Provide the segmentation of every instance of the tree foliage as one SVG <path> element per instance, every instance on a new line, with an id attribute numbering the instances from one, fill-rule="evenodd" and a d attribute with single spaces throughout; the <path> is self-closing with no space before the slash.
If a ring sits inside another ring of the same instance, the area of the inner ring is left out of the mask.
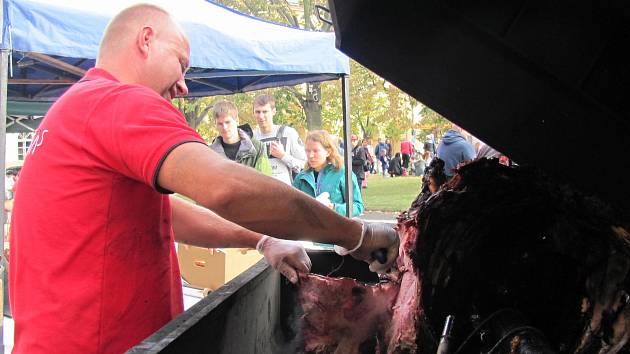
<path id="1" fill-rule="evenodd" d="M 420 124 L 416 127 L 419 131 L 420 136 L 425 136 L 432 133 L 437 137 L 441 136 L 450 128 L 451 124 L 447 119 L 439 114 L 428 107 L 424 106 L 420 112 L 421 118 Z"/>
<path id="2" fill-rule="evenodd" d="M 290 2 L 286 0 L 218 0 L 219 3 L 227 7 L 235 9 L 243 13 L 271 22 L 285 25 L 294 28 L 300 28 L 315 31 L 331 31 L 330 25 L 317 19 L 314 9 L 314 5 L 328 5 L 326 0 L 302 0 L 298 2 Z M 285 99 L 280 106 L 284 108 L 291 108 L 291 113 L 300 115 L 305 122 L 308 130 L 322 129 L 321 104 L 321 83 L 307 83 L 295 87 L 279 89 L 277 95 Z M 296 102 L 300 107 L 293 107 Z"/>
<path id="3" fill-rule="evenodd" d="M 318 83 L 303 84 L 290 87 L 273 88 L 258 92 L 243 93 L 234 95 L 187 99 L 179 99 L 174 102 L 183 112 L 191 126 L 197 129 L 203 137 L 210 141 L 218 134 L 211 115 L 211 106 L 221 100 L 228 100 L 236 104 L 239 110 L 240 124 L 248 123 L 253 127 L 257 126 L 252 114 L 252 103 L 255 96 L 264 93 L 273 95 L 276 100 L 277 113 L 274 120 L 278 124 L 286 124 L 294 127 L 304 135 L 306 130 L 325 129 L 337 136 L 342 136 L 343 130 L 342 111 L 341 80 Z M 423 136 L 436 130 L 438 134 L 445 131 L 448 123 L 446 119 L 403 92 L 393 85 L 351 59 L 351 73 L 349 77 L 350 93 L 350 106 L 352 131 L 362 137 L 374 139 L 385 136 L 396 142 L 404 138 L 409 138 L 410 128 L 417 128 Z M 331 31 L 329 25 L 317 19 L 314 9 L 315 5 L 327 6 L 327 0 L 301 0 L 297 1 L 277 0 L 216 0 L 220 4 L 251 16 L 290 27 L 321 31 Z"/>

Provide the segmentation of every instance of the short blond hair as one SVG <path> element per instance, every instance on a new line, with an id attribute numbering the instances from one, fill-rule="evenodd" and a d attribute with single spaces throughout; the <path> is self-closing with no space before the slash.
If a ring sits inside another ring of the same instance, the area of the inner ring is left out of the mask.
<path id="1" fill-rule="evenodd" d="M 339 153 L 338 149 L 331 135 L 327 131 L 323 130 L 310 131 L 306 137 L 306 141 L 317 142 L 321 144 L 323 148 L 329 152 L 329 156 L 326 158 L 327 162 L 333 165 L 336 170 L 342 169 L 343 164 L 343 160 Z M 311 169 L 307 161 L 305 168 L 307 170 Z"/>
<path id="2" fill-rule="evenodd" d="M 238 109 L 234 103 L 227 101 L 220 101 L 213 106 L 213 115 L 215 120 L 221 117 L 230 116 L 234 119 L 238 119 Z"/>

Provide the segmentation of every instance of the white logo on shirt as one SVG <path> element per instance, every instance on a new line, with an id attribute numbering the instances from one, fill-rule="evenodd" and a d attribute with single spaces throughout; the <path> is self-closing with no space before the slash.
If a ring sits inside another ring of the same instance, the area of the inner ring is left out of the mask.
<path id="1" fill-rule="evenodd" d="M 35 153 L 36 149 L 42 145 L 44 141 L 44 136 L 48 131 L 47 129 L 40 132 L 38 130 L 35 135 L 27 152 L 27 155 Z"/>

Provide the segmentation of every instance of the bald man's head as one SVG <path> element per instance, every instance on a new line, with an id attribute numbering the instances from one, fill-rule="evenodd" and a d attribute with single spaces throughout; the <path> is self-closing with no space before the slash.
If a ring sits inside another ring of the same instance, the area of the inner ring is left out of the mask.
<path id="1" fill-rule="evenodd" d="M 125 49 L 133 40 L 139 29 L 145 26 L 149 26 L 156 29 L 164 29 L 155 33 L 159 36 L 163 34 L 167 31 L 173 31 L 183 33 L 180 26 L 174 21 L 171 18 L 167 11 L 158 6 L 150 4 L 138 4 L 125 9 L 113 18 L 106 28 L 100 44 L 97 62 L 110 55 L 117 55 L 119 50 Z"/>
<path id="2" fill-rule="evenodd" d="M 188 66 L 189 56 L 189 44 L 183 30 L 163 8 L 149 4 L 139 4 L 125 9 L 113 18 L 108 25 L 102 38 L 96 63 L 96 67 L 107 70 L 123 83 L 140 84 L 151 88 L 169 100 L 177 95 L 187 95 L 187 89 L 184 82 L 183 74 Z"/>

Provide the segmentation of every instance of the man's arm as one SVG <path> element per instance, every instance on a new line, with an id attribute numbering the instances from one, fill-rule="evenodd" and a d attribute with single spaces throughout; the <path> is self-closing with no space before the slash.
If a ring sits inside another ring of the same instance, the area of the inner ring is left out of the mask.
<path id="1" fill-rule="evenodd" d="M 309 258 L 302 246 L 292 241 L 286 241 L 265 236 L 251 231 L 222 218 L 211 211 L 188 202 L 178 197 L 171 197 L 172 221 L 176 241 L 197 246 L 211 248 L 219 247 L 230 248 L 256 248 L 263 254 L 268 263 L 294 283 L 298 282 L 298 272 L 308 272 L 312 266 Z"/>
<path id="2" fill-rule="evenodd" d="M 287 137 L 288 145 L 288 151 L 282 159 L 283 163 L 284 161 L 291 170 L 298 171 L 305 167 L 306 159 L 306 154 L 303 145 L 296 130 L 290 127 L 285 127 L 284 133 Z"/>
<path id="3" fill-rule="evenodd" d="M 200 205 L 213 211 L 227 219 L 254 231 L 282 238 L 310 240 L 317 242 L 337 244 L 346 248 L 353 248 L 359 241 L 361 234 L 361 222 L 347 219 L 322 205 L 310 197 L 272 178 L 263 175 L 252 169 L 234 163 L 221 157 L 202 144 L 192 143 L 185 143 L 174 148 L 164 160 L 158 175 L 158 182 L 161 187 L 181 194 L 197 201 Z"/>
<path id="4" fill-rule="evenodd" d="M 223 218 L 208 209 L 195 205 L 180 198 L 175 196 L 171 196 L 172 220 L 173 230 L 176 241 L 191 245 L 208 248 L 255 248 L 262 235 L 242 227 Z"/>

